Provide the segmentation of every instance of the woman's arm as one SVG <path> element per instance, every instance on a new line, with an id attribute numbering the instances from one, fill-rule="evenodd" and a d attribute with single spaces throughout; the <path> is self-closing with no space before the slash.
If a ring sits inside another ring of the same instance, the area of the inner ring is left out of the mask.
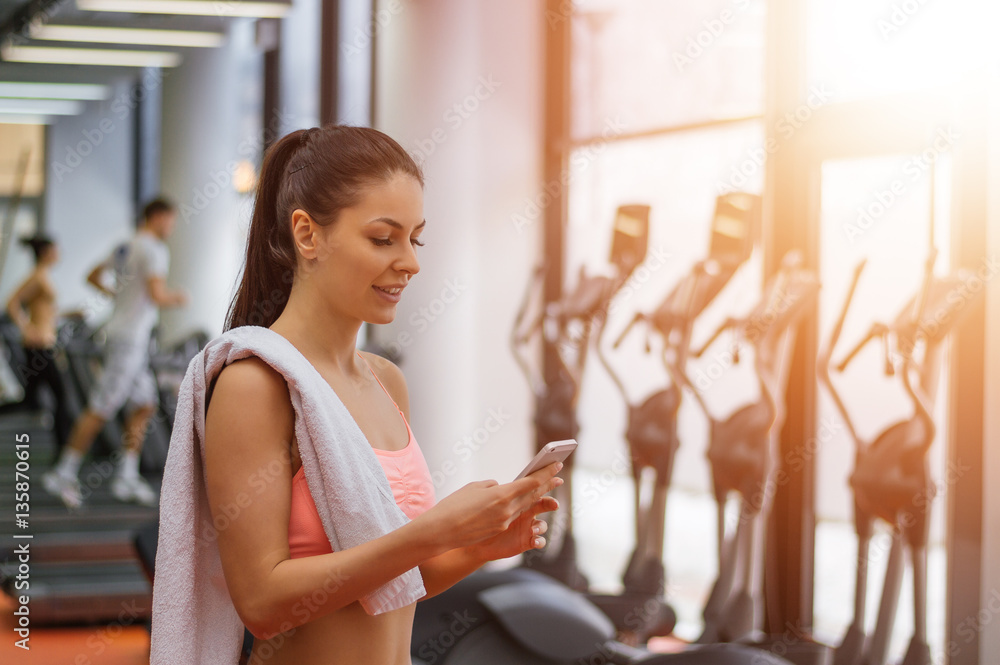
<path id="1" fill-rule="evenodd" d="M 426 591 L 424 599 L 432 597 L 446 590 L 464 578 L 484 565 L 489 560 L 478 557 L 473 548 L 460 548 L 451 550 L 428 560 L 420 564 L 420 571 Z"/>
<path id="2" fill-rule="evenodd" d="M 21 284 L 16 291 L 12 294 L 7 303 L 6 310 L 9 315 L 19 329 L 24 334 L 26 327 L 30 324 L 30 320 L 23 310 L 23 303 L 31 301 L 37 294 L 39 287 L 36 276 L 32 275 Z"/>
<path id="3" fill-rule="evenodd" d="M 22 343 L 26 346 L 50 346 L 55 340 L 49 340 L 44 332 L 39 330 L 31 320 L 30 316 L 25 311 L 25 306 L 37 297 L 41 288 L 40 279 L 33 273 L 15 292 L 8 301 L 7 306 L 8 313 L 22 334 Z"/>
<path id="4" fill-rule="evenodd" d="M 503 486 L 487 481 L 467 485 L 415 520 L 386 535 L 359 546 L 319 556 L 290 559 L 287 537 L 291 497 L 290 444 L 294 435 L 294 416 L 285 379 L 259 359 L 250 358 L 232 364 L 219 375 L 206 416 L 206 483 L 214 524 L 219 525 L 218 544 L 227 586 L 239 616 L 256 637 L 267 638 L 344 607 L 397 576 L 449 550 L 469 545 L 501 533 L 524 511 L 560 482 L 550 476 Z"/>

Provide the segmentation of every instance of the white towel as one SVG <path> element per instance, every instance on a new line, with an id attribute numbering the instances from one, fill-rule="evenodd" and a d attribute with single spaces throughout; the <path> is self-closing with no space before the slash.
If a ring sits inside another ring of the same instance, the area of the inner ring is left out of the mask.
<path id="1" fill-rule="evenodd" d="M 204 480 L 204 446 L 206 390 L 225 365 L 254 354 L 285 377 L 295 415 L 295 433 L 306 480 L 333 551 L 340 551 L 374 539 L 402 526 L 409 520 L 396 504 L 386 476 L 367 439 L 326 380 L 287 339 L 265 327 L 247 326 L 230 330 L 208 344 L 190 363 L 181 387 L 161 491 L 159 536 L 155 565 L 150 665 L 226 665 L 238 662 L 244 627 L 238 616 L 225 583 Z M 403 607 L 426 595 L 418 568 L 414 568 L 359 600 L 366 611 L 373 615 Z"/>

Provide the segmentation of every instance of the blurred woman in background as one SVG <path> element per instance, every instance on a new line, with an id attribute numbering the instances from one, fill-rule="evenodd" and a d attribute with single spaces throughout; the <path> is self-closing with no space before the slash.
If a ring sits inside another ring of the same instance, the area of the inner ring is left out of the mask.
<path id="1" fill-rule="evenodd" d="M 20 404 L 6 406 L 0 412 L 4 411 L 41 408 L 38 398 L 40 388 L 46 384 L 53 393 L 55 403 L 54 418 L 54 429 L 58 448 L 62 447 L 68 438 L 73 420 L 67 404 L 66 390 L 60 373 L 54 362 L 56 349 L 57 295 L 51 277 L 51 268 L 59 259 L 58 245 L 50 238 L 41 234 L 21 239 L 21 243 L 32 250 L 35 260 L 35 268 L 15 291 L 8 301 L 6 311 L 20 331 L 25 355 L 24 363 L 14 362 L 12 368 L 24 388 L 24 399 Z"/>

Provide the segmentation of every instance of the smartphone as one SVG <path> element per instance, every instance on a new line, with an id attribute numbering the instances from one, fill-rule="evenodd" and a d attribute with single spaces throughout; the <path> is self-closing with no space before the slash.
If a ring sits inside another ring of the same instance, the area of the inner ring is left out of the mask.
<path id="1" fill-rule="evenodd" d="M 555 462 L 561 462 L 567 458 L 579 444 L 573 438 L 568 440 L 556 441 L 547 443 L 536 455 L 520 473 L 514 480 L 520 479 Z"/>

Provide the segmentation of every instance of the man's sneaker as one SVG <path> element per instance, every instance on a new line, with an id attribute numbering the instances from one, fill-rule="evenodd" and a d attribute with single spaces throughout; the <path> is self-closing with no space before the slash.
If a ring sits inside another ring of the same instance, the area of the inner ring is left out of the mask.
<path id="1" fill-rule="evenodd" d="M 42 475 L 42 484 L 45 490 L 50 494 L 59 498 L 67 508 L 74 510 L 78 508 L 82 505 L 82 496 L 79 481 L 75 478 L 69 478 L 55 471 L 48 471 Z"/>
<path id="2" fill-rule="evenodd" d="M 133 502 L 150 507 L 155 506 L 157 502 L 157 494 L 149 484 L 140 476 L 127 478 L 117 474 L 111 481 L 110 490 L 115 499 L 124 502 Z"/>

